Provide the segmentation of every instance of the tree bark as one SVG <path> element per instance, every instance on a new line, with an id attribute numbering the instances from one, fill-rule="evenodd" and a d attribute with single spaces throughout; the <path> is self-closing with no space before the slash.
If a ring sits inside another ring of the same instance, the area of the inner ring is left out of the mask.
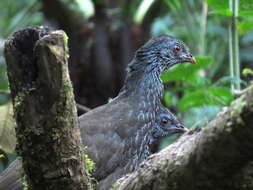
<path id="1" fill-rule="evenodd" d="M 17 125 L 16 130 L 16 135 L 18 143 L 17 148 L 18 155 L 22 157 L 22 162 L 28 185 L 30 190 L 55 189 L 88 189 L 88 178 L 85 174 L 84 164 L 81 158 L 81 143 L 80 132 L 78 128 L 78 121 L 74 99 L 72 91 L 72 85 L 69 78 L 68 69 L 68 58 L 67 35 L 62 31 L 56 31 L 51 33 L 46 29 L 42 27 L 28 28 L 14 33 L 12 37 L 7 42 L 5 46 L 5 55 L 6 59 L 11 92 L 14 109 L 14 113 Z"/>
<path id="2" fill-rule="evenodd" d="M 253 145 L 252 141 L 253 137 L 253 86 L 251 86 L 237 99 L 231 105 L 231 106 L 222 112 L 204 128 L 189 132 L 183 136 L 175 143 L 164 150 L 156 154 L 151 156 L 142 164 L 138 170 L 120 179 L 114 187 L 119 190 L 183 190 L 215 190 L 225 190 L 223 189 L 236 190 L 253 189 L 252 176 L 246 175 L 252 173 L 252 167 L 248 167 L 253 159 Z M 250 173 L 248 169 L 251 169 Z"/>

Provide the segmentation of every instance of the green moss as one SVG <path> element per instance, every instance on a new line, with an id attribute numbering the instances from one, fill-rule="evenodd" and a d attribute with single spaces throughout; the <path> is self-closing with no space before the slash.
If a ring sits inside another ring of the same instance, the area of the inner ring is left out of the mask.
<path id="1" fill-rule="evenodd" d="M 240 98 L 232 104 L 231 116 L 232 118 L 236 118 L 236 123 L 242 125 L 244 124 L 242 117 L 241 119 L 241 114 L 244 108 L 247 104 L 247 102 L 242 98 L 244 97 Z"/>
<path id="2" fill-rule="evenodd" d="M 236 116 L 236 115 L 241 113 L 243 109 L 247 104 L 248 103 L 244 100 L 242 99 L 244 98 L 241 98 L 239 99 L 233 103 L 233 107 L 232 112 L 231 111 L 232 116 Z"/>
<path id="3" fill-rule="evenodd" d="M 18 180 L 21 184 L 22 182 L 23 188 L 23 190 L 28 190 L 29 189 L 28 186 L 27 180 L 25 174 L 23 177 Z"/>
<path id="4" fill-rule="evenodd" d="M 111 189 L 114 190 L 116 190 L 119 186 L 119 184 L 115 183 L 113 184 L 112 185 Z"/>
<path id="5" fill-rule="evenodd" d="M 230 127 L 234 124 L 230 121 L 226 123 L 226 127 Z"/>
<path id="6" fill-rule="evenodd" d="M 82 154 L 82 158 L 84 162 L 86 170 L 88 171 L 89 175 L 90 177 L 91 175 L 91 173 L 95 170 L 96 166 L 95 168 L 95 163 L 89 158 L 87 154 L 83 152 Z M 85 146 L 84 150 L 85 152 L 87 148 Z"/>
<path id="7" fill-rule="evenodd" d="M 14 111 L 16 111 L 21 104 L 22 106 L 22 103 L 24 99 L 24 98 L 26 95 L 27 94 L 21 92 L 17 94 L 14 99 Z"/>
<path id="8" fill-rule="evenodd" d="M 68 42 L 68 37 L 66 33 L 64 31 L 62 35 L 62 36 L 64 43 L 65 57 L 66 61 L 69 57 L 69 53 Z"/>
<path id="9" fill-rule="evenodd" d="M 232 131 L 232 128 L 230 127 L 225 127 L 224 130 L 225 131 L 229 133 L 233 132 Z"/>
<path id="10" fill-rule="evenodd" d="M 237 117 L 236 119 L 236 123 L 241 125 L 244 126 L 244 122 L 242 118 L 241 117 Z"/>
<path id="11" fill-rule="evenodd" d="M 98 183 L 96 179 L 92 176 L 92 174 L 96 168 L 95 164 L 88 156 L 86 152 L 87 152 L 87 147 L 82 147 L 82 153 L 81 155 L 84 162 L 86 174 L 88 178 L 88 179 L 90 182 L 89 184 L 91 185 L 92 183 L 96 183 L 94 184 Z M 90 185 L 89 189 L 93 189 Z"/>

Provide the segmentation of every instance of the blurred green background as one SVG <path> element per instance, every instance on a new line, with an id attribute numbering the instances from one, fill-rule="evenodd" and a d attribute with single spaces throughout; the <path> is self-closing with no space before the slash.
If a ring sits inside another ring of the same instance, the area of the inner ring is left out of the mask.
<path id="1" fill-rule="evenodd" d="M 251 0 L 194 0 L 137 0 L 133 1 L 121 0 L 26 0 L 19 1 L 14 0 L 0 0 L 0 114 L 0 158 L 2 162 L 2 168 L 8 164 L 9 159 L 14 157 L 13 152 L 15 144 L 14 125 L 7 78 L 5 61 L 3 55 L 5 39 L 17 30 L 29 26 L 45 25 L 53 30 L 62 29 L 66 31 L 69 37 L 70 55 L 69 63 L 70 75 L 73 82 L 76 102 L 91 108 L 106 103 L 110 97 L 115 97 L 123 83 L 126 66 L 137 48 L 152 36 L 163 34 L 171 35 L 184 41 L 197 59 L 197 65 L 187 64 L 176 66 L 162 76 L 165 85 L 164 104 L 173 111 L 188 128 L 202 127 L 224 107 L 229 105 L 232 100 L 245 88 L 249 85 L 253 75 L 252 69 L 253 65 L 253 4 Z M 164 140 L 161 146 L 165 146 L 173 141 L 176 137 Z"/>

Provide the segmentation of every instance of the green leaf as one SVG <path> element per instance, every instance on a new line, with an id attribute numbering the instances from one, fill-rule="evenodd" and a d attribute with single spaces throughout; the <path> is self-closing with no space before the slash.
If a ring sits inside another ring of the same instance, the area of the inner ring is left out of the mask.
<path id="1" fill-rule="evenodd" d="M 215 10 L 218 10 L 229 9 L 229 1 L 225 0 L 205 0 L 209 6 L 210 7 Z"/>
<path id="2" fill-rule="evenodd" d="M 221 87 L 210 87 L 208 90 L 208 92 L 210 99 L 214 99 L 215 104 L 216 102 L 218 103 L 213 105 L 221 105 L 225 106 L 230 104 L 230 103 L 233 99 L 233 95 L 230 90 L 229 88 Z"/>
<path id="3" fill-rule="evenodd" d="M 203 106 L 208 105 L 225 106 L 229 104 L 233 98 L 233 96 L 229 89 L 228 88 L 218 87 L 211 87 L 204 90 L 200 90 L 188 93 L 179 101 L 179 109 L 182 111 L 188 110 L 189 109 Z"/>
<path id="4" fill-rule="evenodd" d="M 168 107 L 176 105 L 178 101 L 177 96 L 175 96 L 172 92 L 168 91 L 165 91 L 164 96 L 164 102 L 167 107 Z"/>
<path id="5" fill-rule="evenodd" d="M 253 9 L 253 5 L 252 0 L 240 0 L 239 2 L 239 6 L 241 10 L 245 10 L 252 11 Z"/>
<path id="6" fill-rule="evenodd" d="M 202 87 L 206 88 L 206 86 L 210 86 L 211 84 L 211 80 L 209 78 L 198 76 L 192 76 L 186 79 L 188 80 L 186 81 L 182 84 L 186 84 L 183 86 L 187 87 L 185 86 L 190 86 L 192 89 L 192 87 L 196 89 L 197 88 L 202 88 Z"/>
<path id="7" fill-rule="evenodd" d="M 243 75 L 246 76 L 253 76 L 253 70 L 249 68 L 244 68 L 242 72 Z"/>
<path id="8" fill-rule="evenodd" d="M 247 18 L 245 19 L 249 18 L 253 18 L 253 9 L 251 10 L 239 10 L 239 16 L 243 18 Z"/>
<path id="9" fill-rule="evenodd" d="M 253 19 L 244 19 L 244 20 L 238 23 L 237 24 L 239 31 L 240 34 L 243 35 L 251 31 L 252 31 L 253 27 Z"/>
<path id="10" fill-rule="evenodd" d="M 214 14 L 226 16 L 232 16 L 232 14 L 233 14 L 231 10 L 227 9 L 217 9 L 219 10 L 214 10 L 209 13 Z"/>
<path id="11" fill-rule="evenodd" d="M 161 78 L 163 82 L 176 81 L 184 81 L 196 75 L 196 73 L 202 69 L 206 68 L 212 62 L 212 58 L 210 57 L 196 57 L 196 61 L 197 61 L 195 65 L 189 64 L 179 64 L 169 70 L 169 72 L 166 72 L 162 74 Z"/>
<path id="12" fill-rule="evenodd" d="M 0 90 L 8 90 L 9 86 L 8 85 L 8 80 L 7 76 L 6 65 L 2 64 L 0 64 Z"/>

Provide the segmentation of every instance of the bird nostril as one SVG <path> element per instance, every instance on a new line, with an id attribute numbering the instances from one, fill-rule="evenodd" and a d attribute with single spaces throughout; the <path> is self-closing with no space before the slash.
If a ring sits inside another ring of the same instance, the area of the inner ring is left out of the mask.
<path id="1" fill-rule="evenodd" d="M 184 129 L 182 128 L 186 128 L 181 124 L 180 125 L 179 123 L 178 128 Z"/>

